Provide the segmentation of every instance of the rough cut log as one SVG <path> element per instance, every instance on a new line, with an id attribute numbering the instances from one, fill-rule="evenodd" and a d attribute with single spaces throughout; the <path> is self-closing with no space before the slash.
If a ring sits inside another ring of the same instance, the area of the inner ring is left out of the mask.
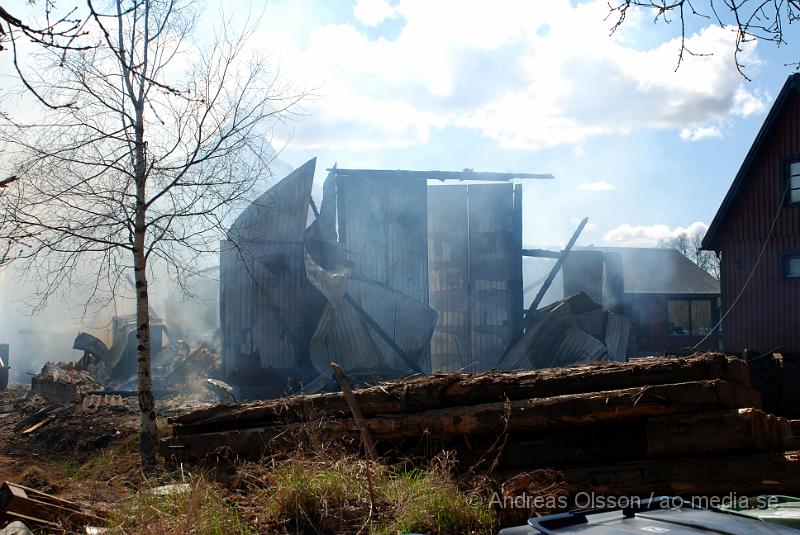
<path id="1" fill-rule="evenodd" d="M 367 425 L 373 436 L 391 440 L 411 438 L 428 434 L 434 436 L 467 436 L 496 435 L 504 430 L 519 432 L 614 421 L 621 421 L 666 414 L 686 413 L 724 408 L 751 407 L 758 398 L 755 390 L 728 382 L 716 380 L 641 387 L 627 389 L 558 396 L 526 400 L 433 410 L 409 415 L 388 415 L 368 420 Z M 351 420 L 334 420 L 325 424 L 328 429 L 350 434 L 359 427 Z"/>
<path id="2" fill-rule="evenodd" d="M 758 402 L 758 394 L 749 387 L 720 380 L 713 380 L 567 395 L 544 398 L 438 409 L 407 415 L 387 415 L 367 419 L 366 424 L 372 437 L 387 448 L 402 440 L 426 437 L 493 436 L 503 432 L 527 432 L 609 422 L 627 421 L 661 415 L 749 407 Z M 358 439 L 361 428 L 353 419 L 335 419 L 303 424 L 274 425 L 260 428 L 194 435 L 175 436 L 164 444 L 166 449 L 194 457 L 204 457 L 223 445 L 241 454 L 255 454 L 270 450 L 275 451 L 299 432 L 312 431 L 316 439 L 326 442 L 343 439 Z"/>
<path id="3" fill-rule="evenodd" d="M 647 419 L 647 455 L 651 457 L 683 455 L 692 454 L 697 455 L 712 452 L 751 451 L 784 451 L 787 443 L 787 431 L 776 418 L 757 409 L 746 408 L 737 410 L 719 411 L 665 416 Z M 789 429 L 788 438 L 792 437 Z"/>
<path id="4" fill-rule="evenodd" d="M 619 462 L 658 457 L 694 456 L 724 454 L 735 452 L 782 452 L 793 448 L 787 447 L 787 431 L 779 418 L 774 419 L 758 409 L 735 409 L 729 410 L 652 417 L 642 420 L 539 432 L 510 434 L 499 456 L 498 469 L 558 468 L 569 465 Z M 489 451 L 494 440 L 456 440 L 445 441 L 439 449 L 456 451 L 458 460 L 462 466 L 471 466 L 484 456 L 492 460 L 498 455 Z M 412 447 L 408 450 L 421 454 L 420 449 Z"/>
<path id="5" fill-rule="evenodd" d="M 800 492 L 800 452 L 793 451 L 785 453 L 745 455 L 694 457 L 649 460 L 564 469 L 563 474 L 573 493 L 588 492 L 609 496 L 692 495 L 729 495 L 732 491 L 738 495 L 777 494 L 795 494 Z M 497 474 L 499 481 L 515 473 Z"/>
<path id="6" fill-rule="evenodd" d="M 792 429 L 795 436 L 800 436 L 800 420 L 794 419 L 789 421 Z"/>
<path id="7" fill-rule="evenodd" d="M 538 468 L 557 468 L 562 466 L 603 462 L 620 462 L 644 458 L 646 453 L 646 426 L 644 420 L 632 422 L 610 423 L 573 428 L 509 434 L 501 449 L 496 443 L 496 437 L 474 438 L 465 439 L 461 437 L 443 443 L 402 445 L 402 449 L 413 458 L 430 456 L 431 451 L 455 451 L 458 464 L 464 470 L 481 462 L 477 468 L 485 468 L 497 459 L 497 470 L 526 470 Z"/>
<path id="8" fill-rule="evenodd" d="M 797 444 L 791 424 L 788 419 L 770 414 L 771 418 L 770 423 L 774 442 L 780 445 L 779 448 L 782 451 L 794 450 L 797 448 Z"/>
<path id="9" fill-rule="evenodd" d="M 530 371 L 502 372 L 488 372 L 477 374 L 462 374 L 456 373 L 417 377 L 354 391 L 356 400 L 366 417 L 384 414 L 405 414 L 443 408 L 502 402 L 506 399 L 518 400 L 656 385 L 718 379 L 749 387 L 748 367 L 744 361 L 719 354 L 705 354 L 686 358 L 652 358 L 623 363 L 605 363 Z M 279 422 L 309 421 L 321 418 L 347 418 L 349 411 L 341 392 L 306 396 L 294 396 L 276 400 L 215 406 L 201 409 L 170 419 L 175 435 L 194 434 L 272 425 Z M 760 401 L 753 401 L 752 407 L 760 407 Z"/>

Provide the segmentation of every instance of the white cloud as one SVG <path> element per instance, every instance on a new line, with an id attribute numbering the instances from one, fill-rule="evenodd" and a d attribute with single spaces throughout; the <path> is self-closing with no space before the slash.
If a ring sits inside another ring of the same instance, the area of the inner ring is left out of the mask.
<path id="1" fill-rule="evenodd" d="M 733 113 L 741 117 L 747 117 L 754 114 L 763 112 L 766 108 L 767 96 L 760 93 L 750 93 L 740 86 L 734 95 L 733 106 Z"/>
<path id="2" fill-rule="evenodd" d="M 317 89 L 321 97 L 309 106 L 310 119 L 295 134 L 292 146 L 365 147 L 418 145 L 427 142 L 434 130 L 449 127 L 470 129 L 506 147 L 536 149 L 562 144 L 578 145 L 596 135 L 628 133 L 638 129 L 671 129 L 709 135 L 713 126 L 733 114 L 742 116 L 757 112 L 764 103 L 764 95 L 747 90 L 731 61 L 736 35 L 727 28 L 711 25 L 687 36 L 687 48 L 707 55 L 688 55 L 675 73 L 679 42 L 678 37 L 647 49 L 636 48 L 636 35 L 649 32 L 644 16 L 631 18 L 621 32 L 609 37 L 608 6 L 606 0 L 595 0 L 574 6 L 569 0 L 552 0 L 544 7 L 528 0 L 500 0 L 490 3 L 473 0 L 401 0 L 390 5 L 386 0 L 357 0 L 353 15 L 358 22 L 374 26 L 393 16 L 401 25 L 396 38 L 372 37 L 354 24 L 328 24 L 312 29 L 307 43 L 300 44 L 287 37 L 279 45 L 284 73 Z M 740 58 L 751 66 L 757 64 L 756 42 L 748 42 Z M 260 49 L 277 48 L 262 41 Z M 261 41 L 273 38 L 265 33 Z"/>
<path id="3" fill-rule="evenodd" d="M 702 139 L 715 137 L 716 138 L 722 137 L 722 133 L 718 127 L 714 126 L 709 126 L 705 127 L 687 128 L 682 129 L 679 135 L 681 139 L 689 141 L 697 141 Z"/>
<path id="4" fill-rule="evenodd" d="M 581 183 L 578 187 L 579 190 L 586 191 L 611 191 L 615 189 L 614 185 L 608 182 L 603 180 L 604 181 L 591 182 L 587 182 Z"/>
<path id="5" fill-rule="evenodd" d="M 353 12 L 355 19 L 367 26 L 373 27 L 378 25 L 387 19 L 396 16 L 396 10 L 385 0 L 357 0 Z"/>
<path id="6" fill-rule="evenodd" d="M 699 232 L 704 234 L 708 227 L 704 222 L 697 221 L 686 227 L 680 227 L 671 228 L 665 224 L 645 225 L 633 226 L 629 224 L 623 224 L 605 233 L 602 240 L 613 245 L 640 246 L 656 246 L 659 240 L 672 238 L 684 233 L 693 234 Z"/>

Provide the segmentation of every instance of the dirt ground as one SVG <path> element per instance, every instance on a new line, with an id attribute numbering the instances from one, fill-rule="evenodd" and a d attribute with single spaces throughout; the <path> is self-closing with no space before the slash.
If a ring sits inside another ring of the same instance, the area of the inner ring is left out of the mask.
<path id="1" fill-rule="evenodd" d="M 7 480 L 81 505 L 82 509 L 108 517 L 108 534 L 161 534 L 354 533 L 491 533 L 496 532 L 496 516 L 483 498 L 477 499 L 450 476 L 447 462 L 433 463 L 431 469 L 409 469 L 373 463 L 343 451 L 300 451 L 279 457 L 250 461 L 220 462 L 213 466 L 160 464 L 155 475 L 144 475 L 139 466 L 136 398 L 91 399 L 79 405 L 66 406 L 49 403 L 38 395 L 27 396 L 28 386 L 15 386 L 0 393 L 0 405 L 5 413 L 0 416 L 0 483 Z M 165 416 L 177 414 L 198 404 L 176 399 L 161 402 L 159 426 L 162 433 L 170 432 Z M 164 495 L 152 492 L 164 484 L 185 490 Z"/>
<path id="2" fill-rule="evenodd" d="M 82 405 L 64 406 L 50 403 L 36 395 L 26 398 L 28 385 L 11 385 L 6 391 L 0 391 L 0 407 L 13 405 L 13 412 L 0 415 L 0 482 L 8 481 L 48 493 L 61 498 L 81 502 L 91 507 L 109 508 L 114 506 L 145 480 L 138 468 L 137 437 L 138 415 L 136 397 L 105 399 L 101 397 L 88 398 Z M 168 429 L 166 421 L 160 418 L 160 429 Z"/>

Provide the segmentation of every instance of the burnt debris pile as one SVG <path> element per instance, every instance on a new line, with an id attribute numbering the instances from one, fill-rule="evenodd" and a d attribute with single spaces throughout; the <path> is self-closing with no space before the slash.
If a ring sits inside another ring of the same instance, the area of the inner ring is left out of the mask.
<path id="1" fill-rule="evenodd" d="M 794 452 L 795 438 L 789 421 L 760 410 L 760 395 L 751 386 L 746 362 L 719 354 L 705 354 L 684 358 L 657 358 L 625 363 L 604 363 L 532 371 L 432 374 L 355 390 L 350 404 L 343 393 L 292 396 L 278 400 L 212 406 L 172 418 L 173 436 L 162 441 L 162 453 L 172 459 L 205 459 L 231 450 L 242 457 L 284 453 L 302 445 L 340 444 L 353 449 L 367 443 L 367 453 L 390 460 L 429 457 L 443 451 L 454 451 L 463 471 L 490 471 L 499 479 L 542 468 L 560 469 L 572 491 L 600 491 L 614 494 L 685 493 L 723 493 L 734 487 L 740 492 L 800 491 L 800 457 Z"/>
<path id="2" fill-rule="evenodd" d="M 0 416 L 0 437 L 6 454 L 58 456 L 65 455 L 82 459 L 115 442 L 129 436 L 136 428 L 137 402 L 135 398 L 103 393 L 101 385 L 86 371 L 71 363 L 47 363 L 39 374 L 32 377 L 30 389 L 19 384 L 7 391 Z"/>

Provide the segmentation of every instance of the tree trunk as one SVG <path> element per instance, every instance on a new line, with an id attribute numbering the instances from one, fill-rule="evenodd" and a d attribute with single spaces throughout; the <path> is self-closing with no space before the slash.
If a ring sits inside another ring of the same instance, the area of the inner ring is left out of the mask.
<path id="1" fill-rule="evenodd" d="M 141 416 L 140 425 L 140 455 L 143 468 L 150 471 L 155 467 L 158 436 L 156 422 L 156 415 L 151 376 L 149 299 L 148 295 L 146 243 L 146 159 L 144 138 L 143 107 L 137 105 L 137 113 L 135 129 L 135 152 L 134 161 L 136 184 L 136 209 L 134 227 L 134 265 L 136 300 L 137 330 L 137 350 L 139 403 Z"/>

